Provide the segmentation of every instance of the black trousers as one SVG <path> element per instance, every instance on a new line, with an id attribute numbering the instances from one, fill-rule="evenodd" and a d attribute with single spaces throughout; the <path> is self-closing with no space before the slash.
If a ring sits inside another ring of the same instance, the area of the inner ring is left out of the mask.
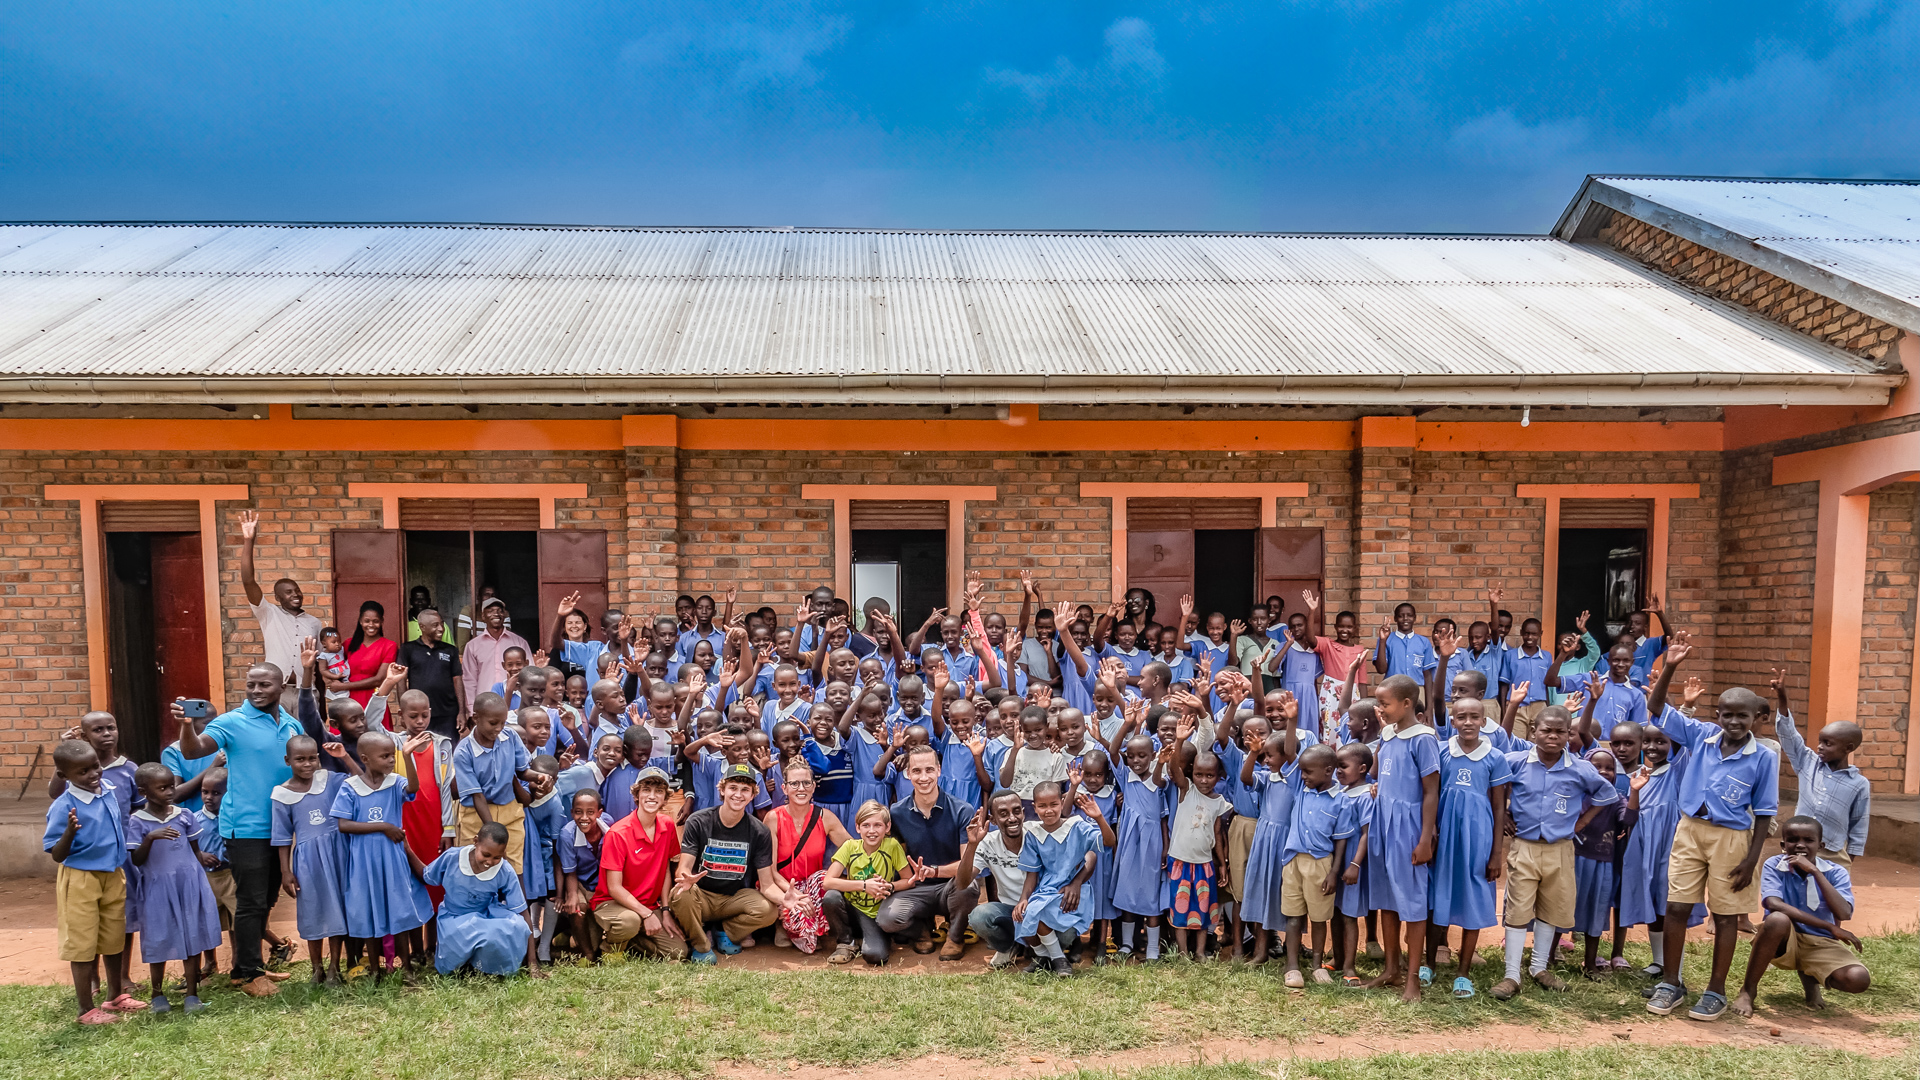
<path id="1" fill-rule="evenodd" d="M 235 956 L 232 974 L 238 980 L 250 980 L 263 974 L 262 943 L 269 916 L 280 891 L 281 881 L 278 855 L 267 838 L 230 838 L 227 844 L 227 857 L 232 869 L 236 894 L 233 932 Z"/>

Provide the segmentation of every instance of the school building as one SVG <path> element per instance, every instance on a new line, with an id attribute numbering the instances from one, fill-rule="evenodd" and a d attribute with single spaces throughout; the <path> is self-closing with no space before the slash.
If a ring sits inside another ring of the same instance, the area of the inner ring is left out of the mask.
<path id="1" fill-rule="evenodd" d="M 0 226 L 0 671 L 0 778 L 44 783 L 51 742 L 89 706 L 115 710 L 130 754 L 151 758 L 169 736 L 159 704 L 179 694 L 233 705 L 260 642 L 239 581 L 239 512 L 260 512 L 259 579 L 296 578 L 313 613 L 348 630 L 363 599 L 380 599 L 395 637 L 416 584 L 450 612 L 492 583 L 529 639 L 546 630 L 561 595 L 650 614 L 693 592 L 791 611 L 802 592 L 824 582 L 855 601 L 883 594 L 913 623 L 977 569 L 1010 615 L 1029 567 L 1052 605 L 1104 604 L 1129 585 L 1238 616 L 1258 597 L 1313 587 L 1372 631 L 1404 599 L 1433 617 L 1484 618 L 1488 588 L 1504 587 L 1506 608 L 1564 631 L 1586 609 L 1598 633 L 1653 597 L 1704 646 L 1690 671 L 1763 689 L 1772 666 L 1787 666 L 1805 718 L 1857 718 L 1868 734 L 1856 760 L 1884 793 L 1920 792 L 1914 725 L 1920 407 L 1920 186 L 1907 182 L 1590 177 L 1548 234 L 1517 236 L 982 232 L 294 223 L 28 223 Z"/>

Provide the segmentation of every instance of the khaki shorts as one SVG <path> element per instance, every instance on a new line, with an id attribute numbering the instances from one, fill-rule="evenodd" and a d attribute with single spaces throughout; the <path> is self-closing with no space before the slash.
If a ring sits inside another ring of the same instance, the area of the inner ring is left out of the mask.
<path id="1" fill-rule="evenodd" d="M 1822 850 L 1819 856 L 1829 861 L 1844 866 L 1851 866 L 1852 855 L 1844 850 L 1837 851 Z"/>
<path id="2" fill-rule="evenodd" d="M 215 899 L 219 912 L 222 932 L 232 932 L 237 893 L 232 871 L 229 867 L 207 871 L 208 882 Z"/>
<path id="3" fill-rule="evenodd" d="M 509 839 L 503 857 L 517 875 L 521 872 L 525 845 L 524 822 L 524 807 L 517 802 L 487 805 L 493 821 L 507 828 Z M 479 814 L 469 805 L 462 803 L 458 806 L 457 828 L 458 844 L 465 846 L 473 843 L 482 824 Z"/>
<path id="4" fill-rule="evenodd" d="M 1516 711 L 1513 735 L 1521 739 L 1529 739 L 1535 722 L 1547 704 L 1544 700 L 1523 705 Z M 1497 713 L 1488 717 L 1488 722 L 1497 723 Z"/>
<path id="5" fill-rule="evenodd" d="M 1253 838 L 1257 825 L 1257 817 L 1236 815 L 1230 820 L 1227 830 L 1227 854 L 1230 879 L 1224 891 L 1228 896 L 1237 901 L 1243 898 L 1245 877 Z"/>
<path id="6" fill-rule="evenodd" d="M 1299 853 L 1283 866 L 1281 911 L 1283 915 L 1290 918 L 1305 915 L 1311 923 L 1321 923 L 1329 920 L 1334 912 L 1337 895 L 1324 893 L 1324 885 L 1332 869 L 1332 856 L 1314 858 Z"/>
<path id="7" fill-rule="evenodd" d="M 1751 830 L 1720 827 L 1702 819 L 1686 815 L 1678 824 L 1669 862 L 1669 904 L 1693 904 L 1705 901 L 1709 912 L 1716 915 L 1735 915 L 1752 913 L 1758 906 L 1761 873 L 1757 864 L 1746 889 L 1734 891 L 1730 877 L 1748 852 Z"/>
<path id="8" fill-rule="evenodd" d="M 1802 932 L 1796 928 L 1782 944 L 1780 953 L 1772 961 L 1773 966 L 1802 973 L 1822 984 L 1836 971 L 1862 963 L 1862 958 L 1836 939 Z"/>
<path id="9" fill-rule="evenodd" d="M 126 947 L 126 885 L 122 871 L 86 871 L 59 865 L 56 876 L 56 942 L 59 959 L 70 962 L 90 962 L 101 956 L 119 955 Z"/>
<path id="10" fill-rule="evenodd" d="M 1505 927 L 1524 928 L 1537 919 L 1558 928 L 1572 928 L 1576 904 L 1576 879 L 1574 845 L 1571 838 L 1552 843 L 1515 838 L 1507 858 L 1508 873 L 1503 918 Z"/>
<path id="11" fill-rule="evenodd" d="M 649 935 L 644 932 L 644 919 L 640 914 L 617 903 L 608 902 L 595 909 L 593 915 L 601 929 L 603 941 L 608 947 L 623 948 L 630 945 L 643 955 L 673 960 L 683 960 L 687 954 L 687 944 L 684 937 L 665 934 Z M 673 919 L 672 913 L 663 911 L 660 915 L 663 920 Z"/>

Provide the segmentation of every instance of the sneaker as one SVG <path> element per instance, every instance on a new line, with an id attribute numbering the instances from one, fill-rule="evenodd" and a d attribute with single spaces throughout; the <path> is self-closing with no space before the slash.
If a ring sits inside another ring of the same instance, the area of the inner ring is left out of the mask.
<path id="1" fill-rule="evenodd" d="M 1670 1015 L 1685 999 L 1685 988 L 1664 981 L 1654 988 L 1646 1008 L 1648 1012 L 1658 1015 Z"/>
<path id="2" fill-rule="evenodd" d="M 737 955 L 741 951 L 741 946 L 732 941 L 730 937 L 722 930 L 714 934 L 712 943 L 715 950 L 724 955 Z"/>
<path id="3" fill-rule="evenodd" d="M 1070 977 L 1073 973 L 1072 963 L 1064 956 L 1051 958 L 1050 962 L 1051 972 L 1058 977 Z"/>
<path id="4" fill-rule="evenodd" d="M 1531 973 L 1531 978 L 1544 989 L 1556 992 L 1566 992 L 1569 988 L 1568 984 L 1559 976 L 1549 969 Z"/>
<path id="5" fill-rule="evenodd" d="M 185 1013 L 194 1014 L 203 1011 L 206 1007 L 204 1003 L 195 995 L 188 995 L 183 999 L 182 1009 Z"/>
<path id="6" fill-rule="evenodd" d="M 717 965 L 719 959 L 714 952 L 710 951 L 701 952 L 695 951 L 689 953 L 687 958 L 689 963 L 708 966 Z"/>
<path id="7" fill-rule="evenodd" d="M 1658 979 L 1664 975 L 1664 966 L 1658 963 L 1653 963 L 1639 970 L 1640 974 L 1649 978 Z"/>
<path id="8" fill-rule="evenodd" d="M 1011 954 L 1006 954 L 1003 959 L 1002 954 L 996 954 L 987 961 L 987 968 L 992 971 L 1002 971 L 1010 967 L 1016 962 L 1016 958 Z"/>
<path id="9" fill-rule="evenodd" d="M 1031 961 L 1020 973 L 1030 975 L 1039 973 L 1046 969 L 1046 960 L 1036 954 Z"/>
<path id="10" fill-rule="evenodd" d="M 1688 1013 L 1688 1019 L 1700 1021 L 1715 1021 L 1727 1012 L 1728 1005 L 1726 997 L 1719 993 L 1708 991 L 1702 994 Z"/>
<path id="11" fill-rule="evenodd" d="M 1495 1000 L 1502 1001 L 1510 1000 L 1518 994 L 1521 988 L 1519 983 L 1515 980 L 1510 978 L 1504 978 L 1490 989 L 1490 994 Z"/>
<path id="12" fill-rule="evenodd" d="M 149 1002 L 149 1011 L 153 1014 L 158 1015 L 167 1013 L 172 1009 L 169 1000 L 163 995 L 156 995 Z"/>

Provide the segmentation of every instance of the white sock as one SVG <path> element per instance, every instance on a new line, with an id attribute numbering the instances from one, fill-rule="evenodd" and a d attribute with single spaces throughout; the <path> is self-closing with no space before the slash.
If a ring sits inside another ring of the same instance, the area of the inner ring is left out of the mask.
<path id="1" fill-rule="evenodd" d="M 1012 953 L 1007 951 L 996 951 L 993 958 L 996 963 L 1003 964 L 1010 962 L 1012 959 Z"/>
<path id="2" fill-rule="evenodd" d="M 538 918 L 540 922 L 540 932 L 537 956 L 542 963 L 551 963 L 551 943 L 556 929 L 557 919 L 557 905 L 550 898 L 541 904 Z"/>
<path id="3" fill-rule="evenodd" d="M 1037 941 L 1038 950 L 1041 955 L 1048 958 L 1059 958 L 1064 956 L 1057 937 L 1054 933 L 1049 932 L 1038 936 Z"/>
<path id="4" fill-rule="evenodd" d="M 1653 955 L 1652 964 L 1656 966 L 1664 966 L 1664 930 L 1650 929 L 1649 935 L 1651 950 Z"/>
<path id="5" fill-rule="evenodd" d="M 1506 966 L 1506 978 L 1516 983 L 1520 981 L 1522 970 L 1523 951 L 1525 946 L 1527 932 L 1525 928 L 1517 928 L 1509 926 L 1505 928 L 1505 939 L 1504 950 Z"/>
<path id="6" fill-rule="evenodd" d="M 1123 921 L 1115 924 L 1119 946 L 1122 950 L 1131 951 L 1134 943 L 1135 933 L 1138 924 L 1132 921 Z"/>
<path id="7" fill-rule="evenodd" d="M 1146 929 L 1146 959 L 1157 959 L 1160 954 L 1160 927 L 1156 925 L 1148 925 Z"/>
<path id="8" fill-rule="evenodd" d="M 1552 958 L 1557 934 L 1556 928 L 1541 920 L 1536 920 L 1533 924 L 1533 950 L 1528 972 L 1535 974 L 1545 971 Z"/>

